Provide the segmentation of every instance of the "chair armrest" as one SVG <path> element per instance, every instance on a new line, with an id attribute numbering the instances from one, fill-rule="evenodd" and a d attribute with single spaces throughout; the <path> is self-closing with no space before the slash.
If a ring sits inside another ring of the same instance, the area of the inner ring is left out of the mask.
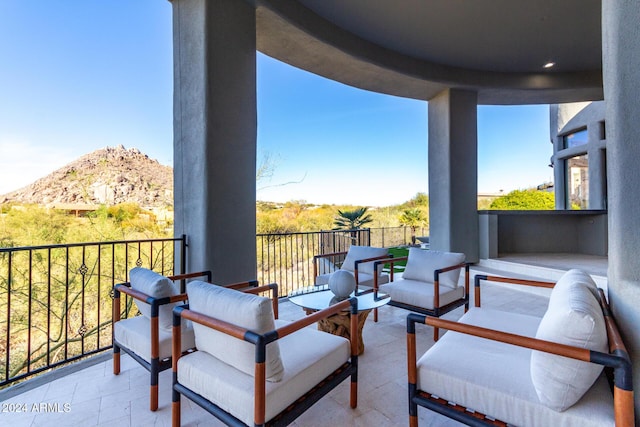
<path id="1" fill-rule="evenodd" d="M 357 260 L 354 263 L 354 275 L 356 282 L 356 288 L 359 282 L 359 264 L 364 263 L 380 260 L 391 258 L 393 258 L 393 255 L 387 254 L 379 256 Z M 374 265 L 374 271 L 376 271 L 376 276 L 378 275 L 377 272 L 378 264 Z"/>
<path id="2" fill-rule="evenodd" d="M 123 283 L 114 285 L 114 294 L 112 312 L 114 323 L 121 319 L 120 306 L 120 293 L 123 293 L 135 299 L 146 303 L 151 306 L 151 320 L 153 323 L 155 318 L 157 322 L 158 315 L 158 308 L 162 305 L 178 302 L 182 302 L 187 301 L 187 294 L 183 293 L 175 295 L 169 297 L 157 298 L 151 296 L 138 290 L 131 288 L 130 282 Z"/>
<path id="3" fill-rule="evenodd" d="M 339 251 L 341 252 L 337 252 L 321 254 L 314 255 L 314 260 L 320 258 L 335 256 L 342 255 L 346 255 L 347 253 L 347 251 Z"/>
<path id="4" fill-rule="evenodd" d="M 348 251 L 339 251 L 341 252 L 337 252 L 322 254 L 314 255 L 313 260 L 314 280 L 318 275 L 318 260 L 322 258 L 326 258 L 335 256 L 344 255 L 346 256 L 347 252 Z"/>
<path id="5" fill-rule="evenodd" d="M 481 280 L 505 283 L 528 286 L 547 288 L 552 288 L 555 286 L 555 282 L 542 281 L 530 280 L 507 277 L 496 276 L 486 275 L 476 275 L 474 279 L 475 307 L 481 307 L 481 295 L 480 286 Z"/>
<path id="6" fill-rule="evenodd" d="M 340 302 L 322 310 L 320 310 L 293 322 L 287 324 L 273 331 L 264 333 L 261 337 L 266 340 L 266 344 L 291 334 L 320 320 L 347 309 L 351 308 L 352 317 L 351 326 L 351 341 L 352 355 L 357 353 L 357 315 L 357 298 L 354 297 Z M 260 340 L 256 338 L 256 334 L 247 329 L 231 323 L 189 310 L 188 305 L 184 305 L 174 308 L 174 338 L 176 333 L 180 335 L 180 330 L 179 326 L 181 317 L 210 328 L 234 337 L 255 344 Z"/>
<path id="7" fill-rule="evenodd" d="M 389 280 L 393 282 L 394 276 L 394 266 L 393 268 L 394 263 L 402 261 L 407 261 L 409 256 L 399 257 L 388 256 L 388 257 L 380 259 L 374 262 L 374 271 L 377 271 L 378 266 L 382 264 L 383 265 L 389 262 L 390 266 L 390 276 Z M 378 275 L 374 275 L 374 289 L 377 290 L 379 285 L 378 280 Z"/>
<path id="8" fill-rule="evenodd" d="M 352 313 L 357 313 L 357 298 L 353 297 L 349 299 L 344 300 L 327 308 L 314 312 L 302 318 L 287 324 L 277 329 L 278 338 L 281 338 L 312 324 L 320 320 L 343 311 L 351 307 Z M 358 316 L 352 316 L 352 318 L 356 318 Z M 355 337 L 357 339 L 357 333 Z M 352 340 L 354 337 L 352 334 Z"/>
<path id="9" fill-rule="evenodd" d="M 256 280 L 252 280 L 250 281 L 246 281 L 238 282 L 227 285 L 224 286 L 224 287 L 236 290 L 240 290 L 243 291 L 247 289 L 258 287 L 260 281 Z"/>
<path id="10" fill-rule="evenodd" d="M 130 283 L 126 283 L 116 284 L 114 287 L 114 293 L 124 293 L 133 298 L 146 303 L 153 307 L 154 305 L 158 306 L 181 301 L 185 301 L 187 297 L 186 293 L 183 293 L 168 297 L 158 298 L 154 297 L 135 289 L 131 288 Z M 119 294 L 113 299 L 119 298 Z"/>
<path id="11" fill-rule="evenodd" d="M 465 297 L 469 295 L 469 277 L 470 267 L 471 263 L 467 262 L 463 262 L 458 264 L 434 270 L 434 308 L 440 308 L 439 293 L 439 275 L 446 272 L 451 271 L 458 269 L 464 268 L 465 272 L 465 283 L 464 287 L 465 291 Z"/>
<path id="12" fill-rule="evenodd" d="M 137 290 L 133 289 L 130 282 L 126 282 L 114 285 L 114 303 L 118 297 L 118 305 L 119 303 L 119 293 L 122 292 L 135 299 L 148 303 L 153 307 L 155 305 L 160 305 L 182 301 L 186 301 L 185 280 L 192 278 L 206 276 L 209 283 L 211 280 L 211 271 L 203 271 L 199 272 L 180 274 L 166 277 L 174 282 L 181 279 L 180 294 L 171 297 L 161 298 L 156 298 Z"/>
<path id="13" fill-rule="evenodd" d="M 173 281 L 186 279 L 198 277 L 206 276 L 208 282 L 211 282 L 212 276 L 212 274 L 210 270 L 206 270 L 206 271 L 187 273 L 168 276 L 166 277 Z"/>
<path id="14" fill-rule="evenodd" d="M 180 293 L 186 293 L 186 279 L 190 279 L 193 278 L 207 276 L 207 282 L 212 282 L 212 275 L 211 271 L 207 270 L 208 271 L 203 271 L 190 273 L 178 274 L 179 275 L 168 276 L 167 278 L 175 282 L 175 281 L 180 280 Z"/>

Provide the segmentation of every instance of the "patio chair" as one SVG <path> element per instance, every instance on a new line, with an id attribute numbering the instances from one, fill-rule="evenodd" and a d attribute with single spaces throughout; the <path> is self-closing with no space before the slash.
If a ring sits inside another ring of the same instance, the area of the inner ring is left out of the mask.
<path id="1" fill-rule="evenodd" d="M 113 314 L 113 373 L 117 376 L 120 372 L 120 358 L 121 350 L 128 354 L 150 372 L 150 410 L 155 411 L 158 407 L 158 379 L 159 373 L 171 367 L 172 309 L 177 305 L 186 301 L 185 283 L 187 279 L 205 277 L 211 282 L 211 271 L 205 271 L 166 277 L 145 268 L 137 267 L 130 271 L 129 282 L 114 285 Z M 141 315 L 121 320 L 121 292 L 131 297 Z M 182 351 L 187 351 L 195 346 L 192 325 L 185 324 L 183 328 L 184 335 Z M 248 288 L 251 292 L 258 284 L 257 280 L 229 285 L 235 288 Z M 179 287 L 175 282 L 179 282 Z"/>
<path id="2" fill-rule="evenodd" d="M 374 279 L 374 273 L 373 261 L 389 258 L 390 256 L 387 249 L 368 246 L 358 246 L 354 245 L 345 251 L 314 255 L 314 271 L 315 283 L 317 286 L 328 284 L 331 274 L 338 269 L 349 271 L 356 279 L 356 285 L 359 287 L 373 287 Z M 377 268 L 377 279 L 380 284 L 389 282 L 389 274 L 382 272 L 383 265 Z"/>
<path id="3" fill-rule="evenodd" d="M 374 278 L 374 289 L 389 294 L 390 298 L 389 305 L 432 316 L 439 317 L 458 307 L 465 305 L 465 313 L 469 307 L 469 269 L 470 263 L 465 263 L 465 255 L 461 253 L 435 251 L 418 248 L 410 248 L 407 257 L 399 257 L 379 260 L 374 262 L 374 269 L 388 262 L 391 266 L 389 283 L 382 284 Z M 404 272 L 400 275 L 394 275 L 394 263 L 406 260 L 406 266 Z M 459 286 L 460 272 L 463 268 L 465 272 L 464 286 Z M 434 331 L 434 342 L 439 339 L 439 330 L 435 326 Z M 377 308 L 374 312 L 374 322 L 378 320 Z"/>
<path id="4" fill-rule="evenodd" d="M 228 425 L 287 425 L 347 378 L 351 376 L 350 403 L 353 409 L 357 404 L 357 298 L 352 298 L 290 323 L 276 322 L 268 299 L 196 281 L 187 284 L 189 305 L 174 308 L 172 423 L 174 427 L 180 426 L 181 395 L 191 400 Z M 352 314 L 350 323 L 351 342 L 345 338 L 306 327 L 324 318 L 350 308 Z M 182 323 L 186 320 L 193 322 L 197 351 L 182 355 Z"/>

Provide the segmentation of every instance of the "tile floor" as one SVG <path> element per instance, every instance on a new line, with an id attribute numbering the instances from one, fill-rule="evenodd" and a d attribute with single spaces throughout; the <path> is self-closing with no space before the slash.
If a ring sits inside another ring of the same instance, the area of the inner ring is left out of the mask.
<path id="1" fill-rule="evenodd" d="M 121 375 L 113 376 L 111 361 L 107 360 L 68 375 L 3 401 L 0 416 L 0 425 L 16 427 L 27 426 L 169 426 L 171 422 L 171 371 L 161 373 L 159 384 L 159 409 L 155 412 L 148 411 L 148 372 L 127 356 L 123 356 Z M 370 315 L 364 329 L 365 352 L 359 359 L 359 393 L 358 408 L 349 408 L 349 389 L 347 380 L 296 420 L 293 426 L 316 427 L 353 426 L 408 426 L 407 403 L 406 352 L 406 311 L 387 306 L 380 309 L 380 320 L 376 325 Z M 546 299 L 541 296 L 516 291 L 499 286 L 483 286 L 483 306 L 507 309 L 514 306 L 519 311 L 542 315 L 546 307 Z M 183 398 L 182 426 L 214 426 L 222 424 L 196 405 Z M 419 412 L 420 427 L 446 427 L 460 424 L 421 408 Z M 302 309 L 288 302 L 281 302 L 279 318 L 293 320 L 304 315 Z M 433 344 L 431 328 L 424 326 L 418 332 L 418 351 L 420 355 Z M 454 320 L 461 316 L 463 309 L 459 308 L 444 317 Z M 18 414 L 17 409 L 27 409 Z"/>

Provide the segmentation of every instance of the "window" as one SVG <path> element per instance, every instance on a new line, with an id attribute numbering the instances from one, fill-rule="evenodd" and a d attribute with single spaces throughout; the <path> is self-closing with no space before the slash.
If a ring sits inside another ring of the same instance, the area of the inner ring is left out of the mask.
<path id="1" fill-rule="evenodd" d="M 586 128 L 582 130 L 578 131 L 565 136 L 564 137 L 564 148 L 569 148 L 587 144 L 588 142 L 588 132 Z"/>
<path id="2" fill-rule="evenodd" d="M 589 190 L 588 157 L 587 154 L 567 159 L 567 192 L 569 209 L 588 209 Z"/>

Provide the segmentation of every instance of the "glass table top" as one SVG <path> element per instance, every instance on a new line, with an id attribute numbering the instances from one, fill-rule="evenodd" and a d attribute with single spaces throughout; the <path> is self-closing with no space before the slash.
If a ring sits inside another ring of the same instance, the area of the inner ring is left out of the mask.
<path id="1" fill-rule="evenodd" d="M 341 301 L 337 299 L 333 293 L 329 289 L 327 284 L 320 286 L 313 286 L 301 289 L 290 293 L 288 297 L 289 301 L 306 309 L 317 310 L 321 310 Z M 369 310 L 380 307 L 386 304 L 390 301 L 388 294 L 380 292 L 374 292 L 372 288 L 358 292 L 356 296 L 358 300 L 358 311 L 362 311 Z M 354 296 L 353 292 L 350 297 Z"/>

